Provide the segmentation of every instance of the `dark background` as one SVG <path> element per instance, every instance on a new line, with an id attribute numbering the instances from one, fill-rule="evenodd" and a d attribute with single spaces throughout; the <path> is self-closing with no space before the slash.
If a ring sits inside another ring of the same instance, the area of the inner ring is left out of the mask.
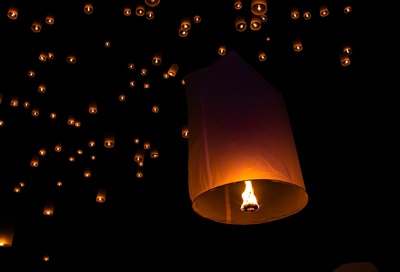
<path id="1" fill-rule="evenodd" d="M 234 29 L 235 16 L 243 15 L 249 23 L 251 1 L 244 1 L 242 10 L 234 10 L 232 1 L 163 1 L 153 9 L 155 17 L 152 21 L 134 14 L 137 3 L 145 5 L 144 1 L 91 1 L 95 11 L 89 15 L 83 12 L 85 1 L 19 1 L 5 0 L 0 3 L 1 92 L 0 119 L 6 123 L 0 130 L 0 214 L 14 218 L 15 226 L 13 247 L 0 249 L 1 271 L 58 271 L 87 269 L 91 271 L 168 269 L 240 268 L 270 271 L 332 271 L 343 263 L 371 261 L 382 271 L 389 271 L 388 248 L 393 240 L 392 227 L 383 209 L 381 157 L 377 156 L 375 116 L 368 103 L 364 88 L 360 88 L 358 77 L 360 69 L 355 20 L 358 8 L 350 1 L 268 1 L 267 20 L 259 31 L 247 30 L 240 33 Z M 185 88 L 180 82 L 189 73 L 210 65 L 220 57 L 217 52 L 221 44 L 241 55 L 269 82 L 282 92 L 290 118 L 309 201 L 303 210 L 287 218 L 260 225 L 239 226 L 220 224 L 201 217 L 192 210 L 187 185 L 187 140 L 181 137 L 181 127 L 187 124 Z M 132 160 L 138 146 L 132 142 L 135 137 L 148 141 L 160 151 L 157 159 L 146 158 L 141 179 L 134 177 L 139 166 Z M 177 36 L 181 18 L 198 15 L 203 19 L 199 24 L 193 23 L 186 38 Z M 339 59 L 344 44 L 350 44 L 353 50 L 350 66 L 342 67 Z M 292 6 L 312 13 L 311 20 L 289 18 Z M 29 167 L 30 160 L 43 146 L 48 150 L 37 168 Z M 94 200 L 98 187 L 107 188 L 107 201 L 101 205 Z M 108 149 L 103 146 L 104 136 L 111 131 L 115 136 L 116 147 Z M 46 200 L 55 201 L 54 216 L 46 217 L 42 213 Z M 161 78 L 173 62 L 180 66 L 176 77 Z M 19 13 L 17 20 L 6 18 L 9 6 L 18 7 Z M 150 63 L 155 52 L 162 52 L 162 65 L 156 67 Z M 293 52 L 292 41 L 297 38 L 302 40 L 304 48 L 301 52 Z M 98 113 L 92 116 L 87 110 L 90 101 L 98 101 Z M 55 53 L 54 59 L 41 62 L 38 58 L 40 52 Z M 35 19 L 43 23 L 41 33 L 34 33 L 30 28 Z M 79 128 L 67 125 L 69 115 L 83 123 Z M 319 7 L 324 4 L 329 8 L 330 14 L 323 18 L 319 16 Z M 46 25 L 44 19 L 47 14 L 54 14 L 55 25 Z M 265 62 L 258 61 L 257 52 L 263 49 L 268 56 Z M 77 63 L 72 65 L 65 61 L 69 53 L 77 56 Z M 19 105 L 16 109 L 9 105 L 13 96 L 19 97 Z M 83 178 L 83 168 L 91 168 L 92 178 Z M 12 189 L 22 181 L 26 184 L 19 194 Z M 123 15 L 123 7 L 131 7 L 133 14 L 128 17 Z M 54 145 L 59 142 L 64 145 L 61 153 L 54 152 Z M 31 113 L 33 107 L 40 108 L 40 115 L 34 118 Z M 43 82 L 47 88 L 43 95 L 36 90 Z M 160 113 L 152 113 L 151 108 L 156 102 L 160 107 Z M 343 12 L 345 5 L 353 6 L 350 15 Z M 95 148 L 89 148 L 87 142 L 93 139 L 97 142 Z M 126 94 L 126 102 L 117 101 L 120 93 Z M 146 76 L 139 75 L 141 67 L 149 70 Z M 35 70 L 35 78 L 27 77 L 28 70 Z M 50 112 L 57 112 L 57 120 L 49 119 Z M 135 70 L 126 69 L 129 62 L 135 63 Z M 32 104 L 28 109 L 21 106 L 26 100 Z M 70 155 L 75 155 L 76 162 L 67 161 Z M 104 47 L 104 41 L 111 41 L 111 48 Z M 128 84 L 132 79 L 137 83 L 132 89 Z M 54 185 L 59 179 L 63 182 L 62 188 Z M 145 82 L 151 83 L 149 89 L 142 88 Z M 82 155 L 75 154 L 78 148 L 84 150 Z M 48 253 L 51 261 L 41 260 Z M 90 155 L 96 155 L 96 161 L 90 160 Z"/>

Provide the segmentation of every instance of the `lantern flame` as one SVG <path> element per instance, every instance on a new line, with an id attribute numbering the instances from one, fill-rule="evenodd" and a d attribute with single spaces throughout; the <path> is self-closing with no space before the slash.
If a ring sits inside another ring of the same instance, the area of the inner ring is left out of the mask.
<path id="1" fill-rule="evenodd" d="M 243 202 L 241 206 L 241 210 L 245 212 L 250 212 L 257 211 L 259 208 L 259 206 L 257 202 L 256 196 L 255 196 L 251 181 L 250 180 L 246 180 L 248 181 L 245 181 L 246 186 L 244 192 L 243 190 L 242 196 Z"/>

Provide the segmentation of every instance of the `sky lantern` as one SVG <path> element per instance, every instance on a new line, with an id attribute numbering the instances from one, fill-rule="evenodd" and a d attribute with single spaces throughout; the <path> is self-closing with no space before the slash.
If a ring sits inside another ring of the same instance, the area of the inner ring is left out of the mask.
<path id="1" fill-rule="evenodd" d="M 308 202 L 308 196 L 306 192 L 296 148 L 288 116 L 282 95 L 234 51 L 231 51 L 208 67 L 192 72 L 185 77 L 188 109 L 188 126 L 190 133 L 188 140 L 188 181 L 189 193 L 194 211 L 200 215 L 213 221 L 229 224 L 245 225 L 265 223 L 290 216 L 302 210 Z"/>
<path id="2" fill-rule="evenodd" d="M 15 223 L 15 219 L 13 216 L 5 215 L 0 215 L 0 247 L 11 247 L 12 245 L 14 233 Z"/>

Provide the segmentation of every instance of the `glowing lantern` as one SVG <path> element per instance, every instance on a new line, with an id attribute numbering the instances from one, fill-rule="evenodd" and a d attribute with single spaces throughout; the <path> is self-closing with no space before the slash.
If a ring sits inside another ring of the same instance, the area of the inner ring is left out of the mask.
<path id="1" fill-rule="evenodd" d="M 150 154 L 150 158 L 158 158 L 159 156 L 158 150 L 157 148 L 153 146 L 152 148 L 151 146 Z"/>
<path id="2" fill-rule="evenodd" d="M 161 65 L 162 61 L 161 53 L 159 52 L 158 52 L 153 56 L 152 63 L 153 65 L 157 66 Z"/>
<path id="3" fill-rule="evenodd" d="M 57 117 L 56 113 L 52 112 L 51 114 L 50 112 L 50 118 L 52 119 L 56 119 L 56 115 Z"/>
<path id="4" fill-rule="evenodd" d="M 234 5 L 234 7 L 236 10 L 240 10 L 242 8 L 242 4 L 241 0 L 235 0 Z"/>
<path id="5" fill-rule="evenodd" d="M 144 159 L 144 149 L 138 149 L 135 154 L 134 157 L 134 161 L 138 163 L 143 161 Z"/>
<path id="6" fill-rule="evenodd" d="M 266 13 L 267 9 L 267 5 L 266 0 L 252 0 L 251 3 L 251 12 L 255 15 L 261 15 Z"/>
<path id="7" fill-rule="evenodd" d="M 301 40 L 297 39 L 296 38 L 293 42 L 293 49 L 295 52 L 299 52 L 302 51 L 303 47 Z"/>
<path id="8" fill-rule="evenodd" d="M 143 148 L 146 150 L 150 149 L 151 145 L 149 140 L 145 140 L 144 143 Z"/>
<path id="9" fill-rule="evenodd" d="M 40 86 L 39 84 L 38 91 L 40 93 L 45 93 L 46 89 L 46 85 L 45 84 L 41 84 Z"/>
<path id="10" fill-rule="evenodd" d="M 88 113 L 95 114 L 97 113 L 97 102 L 93 101 L 91 102 L 90 102 L 88 111 L 90 112 Z"/>
<path id="11" fill-rule="evenodd" d="M 30 164 L 30 166 L 34 167 L 38 167 L 39 165 L 39 156 L 36 155 L 32 157 Z"/>
<path id="12" fill-rule="evenodd" d="M 84 171 L 84 177 L 87 178 L 91 177 L 91 172 L 89 168 L 85 168 Z"/>
<path id="13" fill-rule="evenodd" d="M 349 66 L 351 62 L 348 54 L 344 53 L 341 53 L 340 56 L 340 62 L 342 66 Z"/>
<path id="14" fill-rule="evenodd" d="M 21 186 L 20 185 L 16 185 L 14 188 L 14 192 L 16 193 L 20 193 L 21 189 Z"/>
<path id="15" fill-rule="evenodd" d="M 351 13 L 352 9 L 353 8 L 349 5 L 348 5 L 344 7 L 344 13 L 346 14 Z"/>
<path id="16" fill-rule="evenodd" d="M 31 115 L 35 117 L 38 117 L 39 115 L 39 109 L 36 107 L 32 109 Z"/>
<path id="17" fill-rule="evenodd" d="M 67 124 L 72 126 L 73 125 L 75 124 L 75 120 L 74 115 L 73 117 L 72 115 L 68 117 Z"/>
<path id="18" fill-rule="evenodd" d="M 242 32 L 246 30 L 247 29 L 247 25 L 245 21 L 243 16 L 236 16 L 235 21 L 235 25 L 236 29 L 238 32 Z"/>
<path id="19" fill-rule="evenodd" d="M 59 143 L 58 142 L 55 146 L 55 151 L 57 152 L 61 152 L 62 148 L 62 145 Z"/>
<path id="20" fill-rule="evenodd" d="M 130 7 L 125 7 L 124 10 L 124 15 L 126 16 L 130 16 L 132 12 L 131 11 Z"/>
<path id="21" fill-rule="evenodd" d="M 263 62 L 264 61 L 268 58 L 267 57 L 264 51 L 259 51 L 258 53 L 258 57 L 259 61 Z"/>
<path id="22" fill-rule="evenodd" d="M 67 63 L 71 64 L 75 64 L 76 62 L 76 57 L 73 55 L 69 55 L 66 59 Z"/>
<path id="23" fill-rule="evenodd" d="M 42 25 L 40 22 L 34 21 L 31 26 L 31 30 L 36 33 L 39 33 L 41 31 Z"/>
<path id="24" fill-rule="evenodd" d="M 226 46 L 224 45 L 220 45 L 219 50 L 218 48 L 218 53 L 220 56 L 224 56 L 226 53 Z"/>
<path id="25" fill-rule="evenodd" d="M 50 216 L 54 214 L 54 202 L 52 201 L 46 201 L 43 212 L 44 215 Z"/>
<path id="26" fill-rule="evenodd" d="M 168 71 L 168 73 L 171 77 L 175 77 L 179 67 L 178 66 L 176 63 L 173 63 L 170 67 Z"/>
<path id="27" fill-rule="evenodd" d="M 187 31 L 191 29 L 191 20 L 187 17 L 181 19 L 181 23 L 180 27 L 183 29 L 187 30 Z"/>
<path id="28" fill-rule="evenodd" d="M 96 201 L 96 202 L 100 203 L 104 203 L 106 199 L 106 190 L 104 188 L 100 188 L 97 190 Z"/>
<path id="29" fill-rule="evenodd" d="M 189 138 L 189 129 L 187 125 L 183 125 L 185 126 L 182 126 L 181 130 L 181 134 L 183 138 Z"/>
<path id="30" fill-rule="evenodd" d="M 327 6 L 325 5 L 321 5 L 320 8 L 320 15 L 321 17 L 325 17 L 329 15 L 329 11 Z"/>
<path id="31" fill-rule="evenodd" d="M 18 9 L 15 7 L 10 7 L 8 10 L 7 14 L 8 18 L 14 20 L 18 18 Z"/>
<path id="32" fill-rule="evenodd" d="M 201 17 L 199 15 L 195 15 L 193 19 L 194 23 L 200 23 L 201 21 Z"/>
<path id="33" fill-rule="evenodd" d="M 94 9 L 93 10 L 93 5 L 90 3 L 86 3 L 84 7 L 84 12 L 87 14 L 92 14 Z"/>
<path id="34" fill-rule="evenodd" d="M 179 31 L 178 33 L 180 37 L 185 37 L 187 36 L 189 32 L 188 30 L 181 27 L 179 27 Z"/>
<path id="35" fill-rule="evenodd" d="M 154 17 L 154 12 L 151 10 L 146 10 L 146 11 L 145 15 L 146 19 L 150 20 L 154 19 L 155 15 Z"/>
<path id="36" fill-rule="evenodd" d="M 193 210 L 201 216 L 220 223 L 243 225 L 264 223 L 287 217 L 300 211 L 306 206 L 308 200 L 291 128 L 290 123 L 282 95 L 234 51 L 230 51 L 227 55 L 208 67 L 191 73 L 185 76 L 188 111 L 188 126 L 190 131 L 188 161 L 188 185 Z"/>
<path id="37" fill-rule="evenodd" d="M 303 18 L 306 20 L 312 19 L 311 18 L 311 13 L 309 11 L 305 11 L 303 14 Z"/>
<path id="38" fill-rule="evenodd" d="M 51 25 L 55 24 L 54 23 L 54 16 L 50 14 L 46 16 L 45 20 L 46 24 Z"/>
<path id="39" fill-rule="evenodd" d="M 158 5 L 160 2 L 160 0 L 145 0 L 144 2 L 150 7 L 154 7 Z"/>
<path id="40" fill-rule="evenodd" d="M 11 247 L 12 245 L 14 233 L 15 225 L 15 219 L 13 216 L 5 215 L 0 215 L 0 248 L 3 247 Z"/>
<path id="41" fill-rule="evenodd" d="M 104 145 L 107 148 L 113 148 L 115 145 L 115 139 L 113 134 L 111 133 L 109 133 L 105 136 Z"/>
<path id="42" fill-rule="evenodd" d="M 49 255 L 44 255 L 43 257 L 43 261 L 47 261 L 46 262 L 50 260 L 50 259 Z"/>
<path id="43" fill-rule="evenodd" d="M 136 177 L 139 178 L 143 178 L 143 171 L 140 169 L 139 169 L 136 174 Z"/>
<path id="44" fill-rule="evenodd" d="M 293 19 L 297 19 L 301 16 L 300 15 L 299 11 L 297 7 L 292 7 L 291 10 L 291 18 Z"/>
<path id="45" fill-rule="evenodd" d="M 143 16 L 145 13 L 145 9 L 143 5 L 142 4 L 138 4 L 136 8 L 135 13 L 137 16 Z"/>
<path id="46" fill-rule="evenodd" d="M 45 156 L 46 154 L 46 148 L 43 147 L 43 149 L 42 147 L 39 151 L 39 155 L 41 156 Z"/>
<path id="47" fill-rule="evenodd" d="M 12 97 L 10 103 L 11 106 L 13 107 L 17 107 L 18 105 L 18 97 L 14 96 L 16 97 Z"/>
<path id="48" fill-rule="evenodd" d="M 261 28 L 261 17 L 257 15 L 253 15 L 251 19 L 250 25 L 250 29 L 253 30 L 260 30 Z"/>

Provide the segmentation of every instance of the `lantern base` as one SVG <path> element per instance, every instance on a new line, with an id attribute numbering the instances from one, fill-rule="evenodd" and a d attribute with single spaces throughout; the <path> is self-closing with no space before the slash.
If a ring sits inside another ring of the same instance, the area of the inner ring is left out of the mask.
<path id="1" fill-rule="evenodd" d="M 259 205 L 255 204 L 246 204 L 242 206 L 241 209 L 244 212 L 253 212 L 258 210 L 259 209 Z"/>

